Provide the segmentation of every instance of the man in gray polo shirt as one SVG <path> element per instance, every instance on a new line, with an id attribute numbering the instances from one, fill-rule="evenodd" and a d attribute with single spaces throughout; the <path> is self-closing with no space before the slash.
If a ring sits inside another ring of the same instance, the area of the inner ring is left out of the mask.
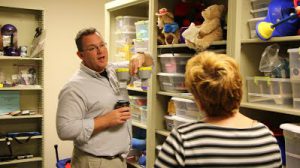
<path id="1" fill-rule="evenodd" d="M 120 90 L 116 75 L 115 69 L 121 67 L 129 67 L 131 75 L 136 74 L 139 66 L 151 66 L 153 62 L 152 58 L 146 54 L 137 54 L 128 62 L 108 64 L 108 52 L 104 41 L 100 33 L 95 28 L 89 28 L 79 31 L 76 37 L 76 43 L 78 50 L 77 55 L 82 61 L 80 68 L 63 88 L 59 95 L 59 100 L 57 112 L 57 132 L 60 139 L 65 140 L 73 140 L 74 147 L 71 166 L 74 168 L 118 168 L 127 167 L 125 158 L 130 148 L 131 138 L 131 134 L 130 111 L 129 107 L 122 107 L 114 110 L 114 106 L 118 100 L 128 99 L 128 95 L 124 95 Z"/>

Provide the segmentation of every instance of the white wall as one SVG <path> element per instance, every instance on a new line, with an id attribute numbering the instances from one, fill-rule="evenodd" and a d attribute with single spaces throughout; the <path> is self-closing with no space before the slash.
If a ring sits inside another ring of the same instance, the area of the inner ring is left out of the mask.
<path id="1" fill-rule="evenodd" d="M 76 33 L 82 28 L 91 26 L 96 28 L 104 34 L 104 5 L 105 1 L 99 0 L 24 0 L 1 0 L 0 5 L 4 5 L 33 8 L 34 7 L 43 8 L 45 11 L 45 22 L 46 36 L 45 59 L 45 76 L 44 80 L 45 86 L 45 100 L 44 122 L 45 144 L 44 148 L 45 168 L 51 168 L 55 167 L 55 154 L 53 144 L 59 144 L 59 150 L 60 158 L 70 157 L 72 150 L 72 142 L 63 142 L 59 140 L 56 133 L 55 120 L 58 93 L 63 85 L 78 68 L 80 61 L 76 54 L 76 46 L 74 40 Z"/>

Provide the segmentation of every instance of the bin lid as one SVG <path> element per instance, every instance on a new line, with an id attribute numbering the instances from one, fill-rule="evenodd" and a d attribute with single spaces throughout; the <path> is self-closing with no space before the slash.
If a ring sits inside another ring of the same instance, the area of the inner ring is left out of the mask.
<path id="1" fill-rule="evenodd" d="M 172 97 L 171 100 L 183 102 L 192 103 L 196 103 L 192 100 L 183 98 L 176 97 Z"/>
<path id="2" fill-rule="evenodd" d="M 281 124 L 280 127 L 282 129 L 292 132 L 300 134 L 300 123 L 283 123 L 285 124 Z"/>
<path id="3" fill-rule="evenodd" d="M 192 57 L 193 55 L 192 54 L 182 53 L 164 53 L 166 54 L 161 54 L 157 56 L 159 57 Z"/>
<path id="4" fill-rule="evenodd" d="M 300 48 L 291 48 L 286 51 L 289 53 L 296 53 L 294 52 L 299 53 L 300 52 Z"/>

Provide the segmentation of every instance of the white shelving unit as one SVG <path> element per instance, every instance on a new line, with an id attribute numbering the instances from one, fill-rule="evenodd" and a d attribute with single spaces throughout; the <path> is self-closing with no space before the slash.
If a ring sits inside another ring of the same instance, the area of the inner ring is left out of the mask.
<path id="1" fill-rule="evenodd" d="M 19 168 L 43 168 L 43 150 L 44 138 L 43 131 L 44 95 L 44 84 L 43 80 L 44 70 L 44 65 L 43 52 L 41 52 L 38 58 L 23 57 L 15 56 L 0 56 L 0 70 L 5 76 L 6 80 L 10 80 L 12 74 L 15 74 L 19 71 L 17 66 L 34 66 L 37 72 L 37 85 L 20 85 L 12 87 L 4 87 L 0 88 L 0 91 L 5 92 L 18 92 L 20 96 L 20 110 L 29 110 L 34 112 L 34 114 L 17 116 L 3 115 L 0 116 L 0 133 L 3 134 L 17 132 L 30 132 L 32 131 L 41 133 L 41 135 L 31 137 L 29 141 L 20 145 L 15 141 L 11 139 L 13 155 L 33 154 L 33 158 L 11 160 L 5 161 L 0 161 L 0 168 L 6 168 L 10 167 Z M 36 28 L 40 27 L 44 30 L 44 10 L 35 8 L 25 8 L 17 6 L 0 6 L 0 25 L 9 24 L 14 25 L 18 31 L 18 46 L 30 46 L 34 37 Z M 9 154 L 4 138 L 0 137 L 0 155 Z M 26 140 L 28 137 L 18 137 L 19 140 Z"/>
<path id="2" fill-rule="evenodd" d="M 263 122 L 265 121 L 277 124 L 288 122 L 300 122 L 300 110 L 284 106 L 264 105 L 256 103 L 249 103 L 247 99 L 246 76 L 262 75 L 258 71 L 259 62 L 262 51 L 266 46 L 274 43 L 278 43 L 283 46 L 287 45 L 300 46 L 300 36 L 284 37 L 277 37 L 265 42 L 258 39 L 250 39 L 249 27 L 247 21 L 252 17 L 250 13 L 251 4 L 249 0 L 206 0 L 205 2 L 209 4 L 224 4 L 227 9 L 227 39 L 215 42 L 211 46 L 224 46 L 227 54 L 235 58 L 240 65 L 241 70 L 244 80 L 243 97 L 241 105 L 241 112 L 251 117 Z M 172 96 L 194 100 L 191 95 L 184 93 L 173 93 L 160 90 L 158 76 L 155 75 L 160 72 L 159 58 L 157 56 L 163 49 L 172 49 L 189 50 L 185 44 L 163 45 L 157 45 L 156 39 L 157 35 L 156 22 L 158 18 L 154 15 L 160 8 L 165 7 L 171 11 L 176 3 L 181 2 L 178 0 L 171 1 L 155 0 L 116 0 L 111 2 L 106 3 L 105 20 L 106 29 L 105 36 L 109 46 L 110 56 L 115 55 L 115 46 L 114 41 L 115 23 L 114 18 L 119 15 L 143 16 L 147 16 L 149 20 L 149 44 L 150 52 L 154 59 L 155 65 L 150 83 L 150 89 L 147 93 L 148 107 L 147 122 L 146 126 L 142 126 L 136 123 L 132 125 L 147 129 L 147 168 L 153 167 L 157 153 L 156 146 L 161 145 L 170 132 L 165 129 L 164 117 L 167 113 L 167 103 Z M 111 57 L 111 61 L 115 60 Z"/>

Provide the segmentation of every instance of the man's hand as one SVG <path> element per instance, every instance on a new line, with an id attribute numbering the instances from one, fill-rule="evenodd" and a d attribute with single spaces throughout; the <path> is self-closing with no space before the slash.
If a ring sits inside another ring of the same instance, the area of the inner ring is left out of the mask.
<path id="1" fill-rule="evenodd" d="M 148 54 L 144 53 L 138 53 L 134 55 L 133 55 L 130 60 L 129 65 L 129 69 L 131 77 L 132 76 L 136 74 L 137 74 L 138 70 L 139 67 L 146 66 L 151 66 L 153 65 L 153 61 L 152 57 Z"/>
<path id="2" fill-rule="evenodd" d="M 130 112 L 130 108 L 128 107 L 123 107 L 116 109 L 104 115 L 103 117 L 105 117 L 109 124 L 109 127 L 111 127 L 119 125 L 125 123 L 131 116 Z"/>
<path id="3" fill-rule="evenodd" d="M 128 107 L 122 107 L 117 109 L 116 109 L 102 116 L 98 116 L 94 118 L 94 129 L 92 135 L 93 135 L 106 129 L 112 127 L 123 124 L 131 117 L 130 110 L 130 108 Z"/>

